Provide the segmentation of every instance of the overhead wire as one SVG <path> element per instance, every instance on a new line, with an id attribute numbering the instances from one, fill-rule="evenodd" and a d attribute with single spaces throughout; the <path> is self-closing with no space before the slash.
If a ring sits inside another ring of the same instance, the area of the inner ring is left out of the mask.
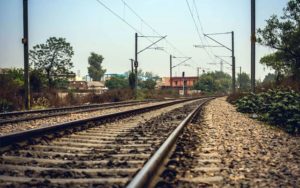
<path id="1" fill-rule="evenodd" d="M 198 8 L 196 3 L 195 0 L 193 0 L 193 4 L 196 12 L 197 19 L 199 23 L 202 34 L 201 36 L 204 36 L 205 33 L 203 27 L 202 23 L 200 19 Z M 215 55 L 211 49 L 212 48 L 208 48 L 210 52 L 214 57 Z M 206 43 L 209 44 L 208 39 L 207 41 L 206 37 L 203 37 Z M 207 49 L 205 48 L 204 48 L 205 50 Z"/>
<path id="2" fill-rule="evenodd" d="M 196 31 L 200 40 L 201 45 L 205 46 L 204 45 L 204 43 L 201 36 L 199 29 L 197 24 L 193 13 L 190 5 L 188 0 L 186 0 L 186 3 L 188 7 L 189 12 L 192 18 L 192 20 L 196 29 Z M 204 49 L 208 56 L 213 62 L 214 60 L 215 59 L 211 57 L 211 56 L 206 49 L 205 47 Z"/>
<path id="3" fill-rule="evenodd" d="M 126 24 L 127 25 L 136 32 L 142 36 L 144 36 L 144 34 L 136 28 L 133 26 L 123 18 L 115 12 L 100 0 L 96 0 L 96 2 L 97 2 L 101 5 L 111 13 Z M 141 17 L 123 0 L 122 0 L 124 5 L 130 9 L 143 23 L 150 28 L 153 32 L 162 37 L 162 35 L 160 34 Z M 177 48 L 169 41 L 165 39 L 168 44 L 174 49 L 182 55 L 186 56 Z M 164 52 L 168 54 L 172 54 L 164 49 L 163 50 Z M 147 37 L 146 38 L 147 40 L 153 43 L 153 41 Z"/>
<path id="4" fill-rule="evenodd" d="M 130 6 L 125 0 L 121 0 L 128 9 L 137 17 L 150 29 L 153 31 L 151 32 L 153 32 L 161 37 L 162 37 L 162 35 L 148 23 Z M 177 51 L 180 55 L 185 56 L 186 56 L 183 52 L 178 49 L 175 45 L 166 38 L 163 40 L 165 40 L 167 44 L 173 48 L 173 50 Z M 166 52 L 170 54 L 169 52 L 165 51 Z"/>

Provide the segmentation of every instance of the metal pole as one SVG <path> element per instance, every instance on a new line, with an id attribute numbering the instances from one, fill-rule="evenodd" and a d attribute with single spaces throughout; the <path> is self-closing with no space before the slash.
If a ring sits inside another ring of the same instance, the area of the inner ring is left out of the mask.
<path id="1" fill-rule="evenodd" d="M 185 86 L 184 82 L 185 72 L 182 72 L 182 76 L 183 88 L 183 96 L 185 96 Z"/>
<path id="2" fill-rule="evenodd" d="M 255 45 L 256 39 L 255 32 L 256 28 L 255 24 L 256 25 L 255 21 L 256 21 L 255 13 L 256 11 L 255 4 L 255 0 L 251 0 L 251 91 L 254 92 L 255 92 L 255 56 L 256 58 L 255 51 Z"/>
<path id="3" fill-rule="evenodd" d="M 131 72 L 134 73 L 134 60 L 132 59 L 130 59 L 131 63 Z"/>
<path id="4" fill-rule="evenodd" d="M 23 0 L 23 28 L 24 36 L 22 40 L 22 42 L 24 45 L 24 91 L 25 89 L 24 101 L 25 109 L 28 110 L 30 109 L 30 92 L 29 73 L 29 63 L 28 44 L 28 0 Z"/>
<path id="5" fill-rule="evenodd" d="M 221 72 L 223 72 L 223 61 L 221 59 L 220 66 Z"/>
<path id="6" fill-rule="evenodd" d="M 242 67 L 240 65 L 239 69 L 240 67 L 240 80 L 239 78 L 240 86 L 240 91 L 241 89 L 241 69 Z"/>
<path id="7" fill-rule="evenodd" d="M 170 55 L 170 84 L 171 90 L 173 85 L 172 80 L 172 55 Z"/>
<path id="8" fill-rule="evenodd" d="M 138 77 L 137 73 L 138 75 L 138 69 L 137 71 L 138 65 L 138 35 L 139 34 L 135 33 L 135 59 L 134 63 L 135 71 L 135 97 L 137 97 L 137 93 L 138 81 Z"/>
<path id="9" fill-rule="evenodd" d="M 236 90 L 235 85 L 235 62 L 234 47 L 234 33 L 233 31 L 231 32 L 232 36 L 232 93 L 235 93 Z"/>
<path id="10" fill-rule="evenodd" d="M 199 67 L 197 67 L 197 78 L 199 81 Z"/>

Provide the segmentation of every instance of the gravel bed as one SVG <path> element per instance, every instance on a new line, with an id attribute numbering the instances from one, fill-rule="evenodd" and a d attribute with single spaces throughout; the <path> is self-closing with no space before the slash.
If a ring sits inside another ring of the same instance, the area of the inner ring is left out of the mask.
<path id="1" fill-rule="evenodd" d="M 16 132 L 32 129 L 40 127 L 52 125 L 65 122 L 77 120 L 81 119 L 94 117 L 111 113 L 113 113 L 130 110 L 142 107 L 150 106 L 158 104 L 167 103 L 165 102 L 152 102 L 152 103 L 133 105 L 135 106 L 117 107 L 118 108 L 102 109 L 97 111 L 78 113 L 71 114 L 46 118 L 39 119 L 30 121 L 14 123 L 10 123 L 6 124 L 0 126 L 0 135 L 3 135 Z"/>
<path id="2" fill-rule="evenodd" d="M 300 183 L 300 138 L 288 134 L 278 129 L 261 122 L 251 119 L 247 115 L 236 112 L 235 107 L 226 102 L 224 98 L 219 98 L 212 101 L 205 107 L 203 112 L 204 120 L 191 128 L 185 129 L 185 145 L 177 145 L 177 153 L 173 154 L 173 159 L 162 176 L 164 178 L 157 187 L 167 187 L 171 186 L 182 187 L 283 187 L 299 187 Z M 199 162 L 201 158 L 205 153 L 212 156 L 214 161 L 209 164 Z M 208 164 L 211 171 L 213 167 L 220 170 L 207 172 L 206 170 L 194 171 L 193 169 L 200 168 Z"/>

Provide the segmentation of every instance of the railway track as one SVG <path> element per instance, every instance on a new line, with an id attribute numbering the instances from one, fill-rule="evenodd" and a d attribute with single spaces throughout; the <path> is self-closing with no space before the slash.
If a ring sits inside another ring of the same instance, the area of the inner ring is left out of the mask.
<path id="1" fill-rule="evenodd" d="M 139 104 L 144 104 L 150 102 L 154 102 L 152 101 L 127 101 L 125 102 L 106 103 L 100 104 L 96 104 L 86 105 L 76 106 L 57 108 L 52 108 L 40 110 L 20 111 L 10 112 L 4 113 L 0 113 L 0 126 L 4 124 L 21 122 L 24 121 L 29 121 L 43 118 L 47 118 L 57 116 L 67 115 L 77 113 L 90 112 L 105 109 L 116 108 L 120 107 L 131 106 Z"/>
<path id="2" fill-rule="evenodd" d="M 88 186 L 115 187 L 141 187 L 148 186 L 156 176 L 148 176 L 149 174 L 158 174 L 159 167 L 173 147 L 178 137 L 186 124 L 190 122 L 203 103 L 211 98 L 203 98 L 196 101 L 185 101 L 186 105 L 182 107 L 182 101 L 174 101 L 167 104 L 159 104 L 159 105 L 106 115 L 100 117 L 71 122 L 54 126 L 17 133 L 0 137 L 1 162 L 0 167 L 0 186 L 6 187 L 53 186 L 77 187 Z"/>

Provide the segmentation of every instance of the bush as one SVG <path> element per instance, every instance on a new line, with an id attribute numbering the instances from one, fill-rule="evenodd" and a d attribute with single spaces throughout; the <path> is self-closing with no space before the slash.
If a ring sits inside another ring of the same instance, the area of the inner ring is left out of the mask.
<path id="1" fill-rule="evenodd" d="M 94 95 L 90 96 L 91 98 L 91 102 L 94 103 L 112 102 L 116 102 L 128 100 L 132 100 L 134 98 L 134 94 L 132 90 L 130 89 L 112 89 L 114 90 L 109 90 L 106 92 L 100 95 Z"/>
<path id="2" fill-rule="evenodd" d="M 13 103 L 10 102 L 5 99 L 0 99 L 0 112 L 8 112 L 14 110 L 14 108 Z"/>
<path id="3" fill-rule="evenodd" d="M 237 93 L 233 93 L 228 96 L 226 100 L 228 100 L 226 101 L 232 104 L 235 104 L 237 100 L 247 95 L 249 93 L 241 92 L 235 92 Z"/>
<path id="4" fill-rule="evenodd" d="M 300 94 L 292 90 L 267 90 L 269 91 L 256 94 L 252 93 L 236 101 L 237 110 L 241 112 L 248 113 L 256 113 L 259 119 L 270 123 L 271 124 L 277 125 L 284 129 L 288 132 L 293 133 L 298 133 L 300 125 Z"/>

